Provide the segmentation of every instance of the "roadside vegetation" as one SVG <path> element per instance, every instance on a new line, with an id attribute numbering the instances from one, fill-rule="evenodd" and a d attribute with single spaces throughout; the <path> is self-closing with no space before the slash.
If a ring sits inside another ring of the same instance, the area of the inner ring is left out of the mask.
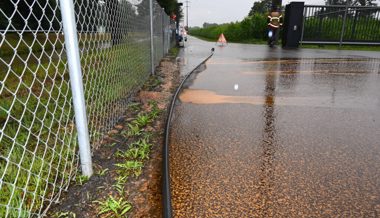
<path id="1" fill-rule="evenodd" d="M 348 50 L 365 51 L 380 51 L 380 46 L 370 46 L 352 45 L 342 45 L 341 47 L 338 45 L 309 45 L 303 44 L 305 45 L 300 45 L 301 48 L 320 49 L 337 50 L 339 49 L 344 50 Z"/>
<path id="2" fill-rule="evenodd" d="M 268 0 L 254 2 L 254 3 L 247 17 L 246 17 L 241 21 L 222 24 L 203 23 L 203 27 L 194 27 L 189 29 L 189 34 L 204 40 L 216 42 L 219 36 L 223 33 L 229 42 L 260 44 L 266 44 L 267 38 L 267 15 L 270 10 L 272 2 Z M 329 41 L 340 39 L 341 30 L 343 23 L 343 18 L 337 16 L 337 14 L 323 16 L 306 18 L 305 25 L 304 38 L 310 40 L 324 40 Z M 343 37 L 347 40 L 367 40 L 380 41 L 380 34 L 377 33 L 380 26 L 380 20 L 379 20 L 370 14 L 365 15 L 363 11 L 358 18 L 348 17 L 345 27 L 345 31 Z M 334 46 L 324 46 L 319 48 L 337 49 L 362 50 L 378 51 L 380 46 L 344 46 L 340 47 Z M 329 2 L 329 4 L 340 5 L 340 4 L 345 5 L 345 2 Z M 373 6 L 372 1 L 369 0 L 367 6 Z M 315 46 L 305 46 L 309 48 L 315 48 Z M 280 31 L 280 39 L 282 34 Z"/>
<path id="3" fill-rule="evenodd" d="M 93 160 L 96 173 L 90 178 L 78 176 L 75 183 L 71 185 L 67 193 L 63 194 L 60 204 L 53 206 L 49 212 L 48 216 L 57 218 L 96 217 L 104 218 L 119 217 L 150 217 L 161 213 L 161 178 L 163 129 L 165 118 L 165 111 L 176 80 L 179 76 L 176 65 L 173 61 L 179 49 L 172 49 L 169 56 L 159 69 L 173 69 L 168 71 L 158 70 L 157 75 L 150 76 L 144 84 L 141 90 L 136 96 L 132 96 L 122 117 L 108 133 L 102 136 L 102 144 L 94 153 Z"/>
<path id="4" fill-rule="evenodd" d="M 29 217 L 30 213 L 38 212 L 43 210 L 43 206 L 51 203 L 48 199 L 54 199 L 57 194 L 69 184 L 76 171 L 76 134 L 74 130 L 72 121 L 73 113 L 71 107 L 71 94 L 69 90 L 69 83 L 64 62 L 59 60 L 49 62 L 47 58 L 41 58 L 42 62 L 39 66 L 37 60 L 31 56 L 28 62 L 23 62 L 20 57 L 13 57 L 13 50 L 8 49 L 5 42 L 1 49 L 0 78 L 1 85 L 0 92 L 0 129 L 2 129 L 0 140 L 0 175 L 2 179 L 0 186 L 2 193 L 0 197 L 0 217 Z M 19 56 L 25 55 L 27 49 L 20 44 Z M 31 50 L 36 51 L 41 49 L 41 45 L 34 45 Z M 8 66 L 4 63 L 12 59 Z M 9 205 L 8 209 L 3 205 Z M 61 123 L 57 120 L 65 121 Z"/>
<path id="5" fill-rule="evenodd" d="M 248 43 L 262 44 L 266 43 L 267 37 L 267 14 L 272 3 L 272 0 L 262 0 L 254 2 L 252 7 L 247 17 L 245 17 L 242 21 L 238 22 L 234 22 L 223 24 L 214 24 L 204 23 L 203 28 L 198 27 L 190 29 L 189 34 L 207 40 L 214 41 L 214 42 L 218 39 L 219 35 L 223 33 L 229 42 Z"/>
<path id="6" fill-rule="evenodd" d="M 112 186 L 113 190 L 113 193 L 101 199 L 91 201 L 97 208 L 97 215 L 104 218 L 111 217 L 126 217 L 126 214 L 132 209 L 132 205 L 128 200 L 126 195 L 125 186 L 130 178 L 138 178 L 142 173 L 145 161 L 148 160 L 153 145 L 151 142 L 152 133 L 147 128 L 147 126 L 156 120 L 162 111 L 158 107 L 156 102 L 152 101 L 149 104 L 149 112 L 141 112 L 142 109 L 140 104 L 134 103 L 130 104 L 130 110 L 139 114 L 128 123 L 128 128 L 122 130 L 120 134 L 127 139 L 131 139 L 127 149 L 118 148 L 113 157 L 117 160 L 114 166 L 115 178 Z M 107 172 L 103 173 L 105 169 L 101 169 L 98 175 L 101 176 L 105 176 Z M 117 146 L 112 144 L 109 146 Z"/>
<path id="7" fill-rule="evenodd" d="M 58 34 L 39 34 L 35 36 L 27 33 L 20 35 L 14 33 L 2 35 L 4 39 L 0 53 L 0 129 L 2 129 L 0 140 L 0 176 L 2 180 L 0 187 L 2 191 L 0 198 L 0 217 L 27 217 L 32 213 L 42 211 L 53 202 L 57 195 L 66 188 L 75 177 L 77 170 L 77 146 L 75 126 L 73 121 L 72 94 L 70 88 L 67 65 L 64 53 L 62 37 Z M 112 125 L 109 121 L 111 113 L 115 114 L 126 108 L 113 106 L 121 99 L 125 98 L 142 85 L 149 75 L 149 64 L 145 64 L 149 53 L 149 47 L 139 45 L 134 42 L 101 49 L 98 53 L 85 51 L 81 57 L 83 67 L 83 73 L 92 144 L 98 145 L 102 130 L 107 129 L 101 124 Z M 96 45 L 95 41 L 88 41 L 80 40 L 80 46 L 87 48 Z M 112 84 L 104 80 L 104 72 L 116 82 Z M 86 179 L 79 176 L 75 180 L 80 184 L 85 183 Z M 125 63 L 125 59 L 133 60 Z M 112 106 L 113 112 L 108 111 Z M 128 77 L 124 76 L 127 71 Z"/>
<path id="8" fill-rule="evenodd" d="M 56 6 L 56 1 L 37 1 L 33 8 L 25 1 L 12 2 L 8 1 L 1 1 L 0 29 L 5 30 L 0 35 L 0 172 L 0 217 L 33 217 L 44 212 L 48 206 L 56 202 L 61 193 L 73 182 L 83 187 L 90 178 L 77 175 L 78 162 L 76 133 L 73 119 L 72 96 L 70 88 L 68 70 L 61 29 L 59 10 Z M 135 33 L 128 32 L 128 38 L 122 44 L 106 45 L 112 37 L 109 33 L 101 34 L 79 33 L 79 43 L 84 81 L 92 144 L 99 145 L 103 134 L 118 118 L 115 114 L 126 109 L 116 102 L 122 101 L 124 107 L 131 94 L 136 92 L 148 78 L 150 69 L 149 45 L 143 42 L 139 44 L 136 39 L 144 38 Z M 128 130 L 130 134 L 139 133 L 144 139 L 142 149 L 136 144 L 134 148 L 140 158 L 149 156 L 150 138 L 140 129 L 151 121 L 150 114 L 140 114 L 137 121 Z M 122 170 L 137 175 L 140 168 L 140 159 L 130 159 L 118 166 Z M 160 2 L 168 14 L 179 10 L 177 0 L 161 0 Z M 117 210 L 123 216 L 128 206 L 117 198 L 107 200 L 105 205 L 120 205 L 121 211 Z M 91 13 L 86 4 L 80 4 L 87 9 L 78 14 L 80 20 Z M 107 175 L 108 169 L 101 169 L 99 175 Z M 72 212 L 64 212 L 58 216 L 72 215 Z M 132 152 L 127 157 L 137 157 Z M 31 33 L 30 31 L 41 30 L 45 31 Z M 127 167 L 134 167 L 133 172 Z M 104 214 L 111 213 L 103 210 Z"/>
<path id="9" fill-rule="evenodd" d="M 204 28 L 190 28 L 189 34 L 194 36 L 213 41 L 217 41 L 219 35 L 223 33 L 229 42 L 252 43 L 263 43 L 266 39 L 267 26 L 266 21 L 266 16 L 262 14 L 256 14 L 246 17 L 242 22 L 236 22 L 225 24 L 216 25 Z"/>
<path id="10" fill-rule="evenodd" d="M 310 40 L 333 40 L 340 39 L 341 31 L 343 24 L 342 18 L 332 17 L 327 17 L 316 18 L 318 17 L 309 18 L 305 21 L 304 32 L 304 38 Z M 349 40 L 367 40 L 380 41 L 380 36 L 379 32 L 380 24 L 380 19 L 372 18 L 368 15 L 367 17 L 362 17 L 354 22 L 354 18 L 350 18 L 346 21 L 344 34 L 342 39 Z"/>

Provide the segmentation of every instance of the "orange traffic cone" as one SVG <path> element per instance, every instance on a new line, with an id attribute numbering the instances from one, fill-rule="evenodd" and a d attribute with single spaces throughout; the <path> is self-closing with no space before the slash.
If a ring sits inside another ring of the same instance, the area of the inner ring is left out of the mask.
<path id="1" fill-rule="evenodd" d="M 227 41 L 223 33 L 219 36 L 219 38 L 216 44 L 220 46 L 224 46 L 227 45 Z"/>

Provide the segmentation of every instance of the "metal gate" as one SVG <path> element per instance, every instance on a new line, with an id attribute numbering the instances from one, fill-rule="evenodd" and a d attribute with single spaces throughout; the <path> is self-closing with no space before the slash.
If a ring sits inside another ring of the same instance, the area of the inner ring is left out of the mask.
<path id="1" fill-rule="evenodd" d="M 336 44 L 343 45 L 341 44 L 372 45 L 380 45 L 380 7 L 354 6 L 347 6 L 305 5 L 304 8 L 303 25 L 300 43 L 303 44 Z"/>

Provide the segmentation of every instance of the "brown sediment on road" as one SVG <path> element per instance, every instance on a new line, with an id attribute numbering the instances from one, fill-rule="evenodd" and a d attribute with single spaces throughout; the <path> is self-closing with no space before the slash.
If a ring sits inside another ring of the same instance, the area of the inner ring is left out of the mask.
<path id="1" fill-rule="evenodd" d="M 246 96 L 233 96 L 219 95 L 214 92 L 206 90 L 205 90 L 184 89 L 179 98 L 181 102 L 197 104 L 213 104 L 234 103 L 244 103 L 257 105 L 261 105 L 265 103 L 265 99 L 263 97 L 259 96 L 255 97 L 251 96 L 244 97 Z"/>
<path id="2" fill-rule="evenodd" d="M 201 105 L 222 104 L 239 104 L 262 105 L 271 105 L 275 104 L 278 106 L 291 106 L 314 107 L 331 107 L 333 106 L 339 108 L 350 108 L 361 107 L 361 105 L 355 105 L 355 99 L 347 100 L 344 104 L 332 105 L 331 102 L 331 96 L 297 97 L 268 96 L 242 96 L 222 95 L 212 91 L 206 90 L 188 89 L 184 89 L 179 97 L 181 102 L 186 103 L 197 104 Z"/>
<path id="3" fill-rule="evenodd" d="M 233 65 L 250 64 L 267 64 L 280 63 L 295 64 L 301 62 L 297 60 L 293 60 L 275 61 L 271 61 L 259 60 L 257 61 L 210 61 L 206 64 L 213 65 Z"/>
<path id="4" fill-rule="evenodd" d="M 208 62 L 208 64 L 213 65 L 225 65 L 246 64 L 297 64 L 301 62 L 310 61 L 311 61 L 317 64 L 334 64 L 338 63 L 340 64 L 361 63 L 369 62 L 367 61 L 373 59 L 322 59 L 324 58 L 318 59 L 309 58 L 289 59 L 280 59 L 280 58 L 277 60 L 252 60 L 254 61 L 248 60 L 238 60 L 234 61 L 228 60 L 213 60 Z"/>
<path id="5" fill-rule="evenodd" d="M 251 71 L 245 71 L 240 74 L 247 75 L 261 75 L 276 74 L 280 74 L 282 75 L 287 74 L 291 75 L 298 74 L 319 74 L 326 75 L 324 74 L 333 75 L 348 75 L 346 74 L 353 75 L 362 75 L 366 73 L 372 73 L 368 70 L 357 70 L 341 69 L 337 68 L 339 69 L 323 70 L 277 70 L 267 71 L 263 70 Z"/>

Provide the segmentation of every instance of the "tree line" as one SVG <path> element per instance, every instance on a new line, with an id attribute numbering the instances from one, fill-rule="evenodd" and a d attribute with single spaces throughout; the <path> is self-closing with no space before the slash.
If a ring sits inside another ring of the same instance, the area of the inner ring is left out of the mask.
<path id="1" fill-rule="evenodd" d="M 61 27 L 61 14 L 58 5 L 58 0 L 23 0 L 16 2 L 8 0 L 1 0 L 0 3 L 0 30 L 3 30 L 8 28 L 12 30 L 31 30 L 58 31 Z M 78 30 L 86 32 L 89 31 L 96 31 L 97 26 L 107 21 L 110 26 L 112 26 L 116 23 L 120 22 L 120 17 L 125 15 L 121 14 L 127 12 L 129 17 L 133 16 L 140 17 L 149 16 L 149 9 L 145 8 L 139 9 L 139 7 L 132 4 L 130 0 L 74 0 Z M 182 14 L 182 12 L 177 0 L 157 0 L 161 7 L 163 7 L 167 15 L 176 14 L 178 21 Z M 137 9 L 139 13 L 134 13 Z M 143 0 L 140 2 L 147 1 L 149 0 Z"/>
<path id="2" fill-rule="evenodd" d="M 325 5 L 341 5 L 358 6 L 377 6 L 377 4 L 373 2 L 375 1 L 373 0 L 325 0 Z M 271 10 L 272 4 L 272 0 L 260 0 L 262 1 L 258 1 L 254 2 L 248 15 L 249 16 L 251 16 L 258 13 L 259 14 L 263 14 L 267 13 Z M 276 5 L 281 5 L 281 1 L 278 1 L 274 3 L 278 4 Z"/>
<path id="3" fill-rule="evenodd" d="M 267 40 L 267 16 L 272 8 L 272 0 L 262 0 L 260 1 L 254 2 L 248 15 L 242 21 L 223 24 L 205 23 L 203 24 L 203 28 L 199 27 L 190 29 L 190 34 L 215 41 L 222 32 L 230 42 L 261 42 Z M 373 18 L 371 20 L 371 14 L 378 13 L 376 9 L 372 10 L 365 10 L 347 14 L 348 17 L 354 16 L 353 20 L 357 19 L 356 27 L 351 27 L 354 29 L 358 29 L 365 25 L 359 17 L 365 17 L 364 21 L 368 22 L 373 20 L 379 23 L 379 21 Z M 324 5 L 345 5 L 347 4 L 351 6 L 376 6 L 373 0 L 326 0 Z M 318 19 L 328 18 L 331 20 L 340 20 L 344 14 L 344 11 L 340 12 L 336 12 L 336 9 L 331 9 L 327 8 L 315 12 Z M 360 32 L 354 37 L 359 39 L 364 34 Z M 277 8 L 280 10 L 281 2 L 276 0 Z M 335 10 L 334 13 L 326 13 L 328 10 Z M 331 14 L 329 15 L 321 15 L 323 14 Z M 309 27 L 313 29 L 317 27 Z M 351 28 L 348 25 L 347 29 Z"/>

